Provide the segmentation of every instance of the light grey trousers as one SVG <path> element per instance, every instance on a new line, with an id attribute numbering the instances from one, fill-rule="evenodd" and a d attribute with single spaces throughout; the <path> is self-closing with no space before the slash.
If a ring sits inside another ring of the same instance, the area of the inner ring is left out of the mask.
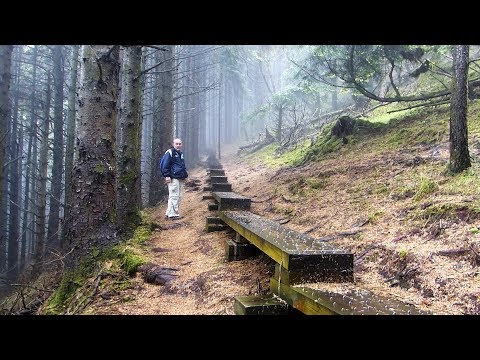
<path id="1" fill-rule="evenodd" d="M 170 183 L 168 185 L 169 194 L 167 210 L 166 211 L 166 216 L 171 217 L 180 216 L 179 212 L 179 208 L 181 200 L 183 196 L 184 188 L 184 180 L 176 179 L 172 178 Z"/>

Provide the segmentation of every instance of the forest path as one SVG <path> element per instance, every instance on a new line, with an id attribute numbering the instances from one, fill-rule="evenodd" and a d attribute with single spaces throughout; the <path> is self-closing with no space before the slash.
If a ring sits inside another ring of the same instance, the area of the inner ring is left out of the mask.
<path id="1" fill-rule="evenodd" d="M 96 314 L 131 314 L 168 315 L 233 314 L 234 296 L 269 292 L 269 279 L 274 268 L 269 259 L 261 255 L 242 261 L 226 262 L 224 244 L 229 235 L 225 231 L 205 233 L 205 217 L 214 214 L 207 209 L 208 200 L 202 200 L 202 195 L 207 194 L 202 191 L 207 176 L 205 168 L 196 168 L 189 171 L 189 180 L 201 180 L 199 190 L 194 191 L 191 187 L 187 187 L 180 208 L 182 219 L 173 221 L 164 219 L 166 205 L 162 204 L 153 210 L 152 217 L 162 227 L 153 232 L 147 251 L 150 261 L 162 267 L 179 269 L 173 272 L 177 276 L 165 285 L 156 285 L 145 283 L 140 273 L 136 275 L 134 287 L 121 294 L 123 302 L 118 299 L 113 301 L 102 301 L 94 305 L 92 310 Z M 233 162 L 223 161 L 227 176 L 238 170 Z"/>

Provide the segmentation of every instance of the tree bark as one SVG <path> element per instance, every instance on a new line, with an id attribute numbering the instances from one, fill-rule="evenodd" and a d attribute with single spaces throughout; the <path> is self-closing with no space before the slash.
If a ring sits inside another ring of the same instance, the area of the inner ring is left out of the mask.
<path id="1" fill-rule="evenodd" d="M 469 45 L 456 45 L 453 50 L 453 60 L 454 76 L 452 82 L 452 94 L 450 108 L 450 153 L 449 170 L 453 173 L 458 173 L 466 169 L 471 166 L 468 144 L 467 109 L 467 96 L 468 88 L 467 83 L 468 79 L 469 55 Z"/>
<path id="2" fill-rule="evenodd" d="M 123 231 L 127 231 L 132 229 L 138 225 L 140 221 L 141 197 L 140 186 L 141 182 L 140 163 L 140 152 L 142 117 L 141 111 L 142 79 L 139 75 L 141 72 L 142 46 L 131 46 L 125 49 L 122 73 L 122 90 L 118 126 L 117 169 L 117 216 L 119 228 Z"/>
<path id="3" fill-rule="evenodd" d="M 0 45 L 0 146 L 1 144 L 0 153 L 0 182 L 3 182 L 4 174 L 5 155 L 7 134 L 10 114 L 10 102 L 9 98 L 11 74 L 11 61 L 13 46 L 11 45 Z M 2 191 L 0 186 L 0 198 L 6 195 L 1 192 Z"/>
<path id="4" fill-rule="evenodd" d="M 171 145 L 173 138 L 173 59 L 174 45 L 163 46 L 168 50 L 158 52 L 157 61 L 163 63 L 159 67 L 159 74 L 155 74 L 156 78 L 156 82 L 155 90 L 157 93 L 154 109 L 152 132 L 154 134 L 152 138 L 151 166 L 150 173 L 149 200 L 149 206 L 155 206 L 168 192 L 159 169 L 159 162 L 164 153 Z"/>
<path id="5" fill-rule="evenodd" d="M 12 45 L 0 45 L 0 199 L 6 199 L 7 194 L 3 192 L 5 183 L 4 174 L 4 169 L 6 153 L 6 146 L 8 139 L 8 127 L 10 115 L 10 99 L 9 99 L 11 75 L 11 62 L 13 47 Z M 0 244 L 0 268 L 3 268 L 5 247 L 4 245 L 6 241 L 5 237 L 2 237 Z M 2 235 L 6 235 L 6 227 L 2 230 Z M 2 225 L 5 227 L 6 224 Z"/>
<path id="6" fill-rule="evenodd" d="M 31 225 L 35 220 L 35 216 L 30 210 L 32 209 L 30 200 L 32 195 L 31 182 L 33 188 L 34 184 L 35 167 L 31 165 L 36 163 L 32 161 L 32 158 L 37 158 L 32 155 L 37 151 L 33 151 L 34 146 L 36 150 L 36 135 L 37 119 L 35 105 L 36 107 L 36 93 L 37 71 L 37 64 L 38 46 L 34 46 L 32 53 L 32 78 L 30 104 L 30 114 L 28 132 L 29 139 L 27 147 L 26 166 L 25 193 L 23 204 L 22 236 L 22 242 L 28 250 L 27 253 L 27 259 L 28 259 L 33 247 Z"/>
<path id="7" fill-rule="evenodd" d="M 72 172 L 74 157 L 74 146 L 76 123 L 76 93 L 77 81 L 78 65 L 79 45 L 72 45 L 72 66 L 70 74 L 70 80 L 68 100 L 67 129 L 67 140 L 65 158 L 65 211 L 64 220 L 68 218 L 66 215 L 71 207 L 72 197 Z M 65 220 L 63 224 L 60 240 L 60 247 L 63 247 L 65 241 L 66 231 L 69 227 Z"/>
<path id="8" fill-rule="evenodd" d="M 118 90 L 119 68 L 119 51 L 118 46 L 105 45 L 83 45 L 82 50 L 81 82 L 79 91 L 78 130 L 78 145 L 76 149 L 76 157 L 73 169 L 72 186 L 73 197 L 67 234 L 67 241 L 76 246 L 76 251 L 69 265 L 74 265 L 79 258 L 95 247 L 101 247 L 117 242 L 116 227 L 115 164 L 116 121 Z"/>
<path id="9" fill-rule="evenodd" d="M 63 152 L 64 143 L 63 134 L 63 102 L 64 98 L 63 93 L 64 76 L 63 57 L 63 45 L 56 45 L 53 49 L 53 64 L 54 96 L 54 112 L 53 123 L 54 127 L 53 132 L 54 136 L 53 143 L 53 159 L 52 170 L 51 193 L 49 207 L 48 233 L 47 238 L 48 242 L 58 246 L 59 232 L 59 216 L 62 192 Z"/>
<path id="10" fill-rule="evenodd" d="M 15 61 L 13 65 L 15 76 L 15 82 L 12 89 L 13 101 L 13 113 L 12 115 L 9 153 L 10 164 L 8 168 L 10 188 L 9 195 L 9 256 L 8 254 L 9 262 L 8 268 L 13 270 L 9 274 L 11 279 L 15 279 L 21 267 L 18 261 L 19 245 L 20 205 L 19 184 L 21 176 L 19 173 L 19 162 L 21 162 L 21 150 L 19 147 L 18 130 L 19 112 L 19 84 L 20 66 L 22 54 L 21 53 L 22 47 L 15 48 Z"/>

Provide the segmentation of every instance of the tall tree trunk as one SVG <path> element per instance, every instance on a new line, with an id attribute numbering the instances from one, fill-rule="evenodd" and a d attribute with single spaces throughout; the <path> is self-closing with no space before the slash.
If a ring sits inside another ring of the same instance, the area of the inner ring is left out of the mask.
<path id="1" fill-rule="evenodd" d="M 468 144 L 467 109 L 467 95 L 468 89 L 467 82 L 468 78 L 469 56 L 469 45 L 456 45 L 453 50 L 453 60 L 454 76 L 452 82 L 452 94 L 450 108 L 450 155 L 449 170 L 453 173 L 458 173 L 466 169 L 471 166 Z"/>
<path id="2" fill-rule="evenodd" d="M 155 83 L 156 101 L 154 101 L 154 111 L 152 129 L 152 143 L 150 177 L 149 202 L 149 206 L 155 206 L 168 192 L 161 175 L 159 167 L 159 162 L 164 153 L 171 145 L 173 138 L 173 118 L 172 99 L 173 77 L 173 45 L 163 47 L 168 51 L 159 51 L 156 57 L 156 62 L 164 62 L 158 68 L 160 74 L 156 74 Z"/>
<path id="3" fill-rule="evenodd" d="M 14 64 L 15 82 L 12 89 L 13 101 L 13 113 L 11 127 L 9 154 L 10 163 L 9 168 L 9 182 L 10 186 L 9 197 L 9 253 L 8 257 L 10 262 L 7 268 L 16 270 L 10 272 L 11 278 L 14 279 L 19 272 L 20 266 L 18 262 L 20 211 L 19 180 L 19 164 L 21 157 L 21 152 L 19 148 L 18 136 L 19 90 L 19 86 L 21 55 L 22 46 L 15 49 L 15 62 Z"/>
<path id="4" fill-rule="evenodd" d="M 41 141 L 41 145 L 39 161 L 39 168 L 37 186 L 36 215 L 35 227 L 36 243 L 34 257 L 35 264 L 34 264 L 32 273 L 34 276 L 39 274 L 42 269 L 42 261 L 45 249 L 45 237 L 46 231 L 45 227 L 46 223 L 46 194 L 47 184 L 48 162 L 50 119 L 51 95 L 51 76 L 49 71 L 47 74 L 47 83 L 44 118 L 40 135 Z"/>
<path id="5" fill-rule="evenodd" d="M 140 75 L 141 70 L 142 46 L 129 46 L 125 51 L 123 62 L 121 90 L 122 88 L 119 122 L 117 157 L 117 216 L 119 227 L 122 231 L 127 231 L 132 229 L 140 223 L 141 195 L 140 189 L 141 181 L 140 164 L 142 115 L 141 111 L 142 81 Z"/>
<path id="6" fill-rule="evenodd" d="M 196 93 L 191 96 L 191 107 L 193 110 L 189 112 L 190 114 L 190 144 L 191 142 L 190 150 L 187 155 L 188 164 L 193 167 L 194 164 L 197 163 L 199 157 L 198 154 L 199 123 L 200 111 L 199 95 L 200 95 L 198 87 L 200 82 L 199 79 L 199 74 L 197 70 L 198 59 L 194 57 L 193 61 L 192 72 L 192 85 L 191 89 Z"/>
<path id="7" fill-rule="evenodd" d="M 19 175 L 18 180 L 18 186 L 20 197 L 19 201 L 21 205 L 22 198 L 23 180 L 22 173 L 23 175 L 23 167 L 22 156 L 19 155 L 19 167 L 18 171 Z M 21 245 L 20 250 L 20 266 L 22 271 L 26 264 L 26 248 L 27 244 L 23 242 L 19 234 L 20 239 L 19 240 Z M 21 125 L 19 131 L 19 150 L 23 155 L 23 125 L 21 119 L 20 122 Z M 20 222 L 22 219 L 20 215 L 19 220 L 19 231 L 21 231 Z"/>
<path id="8" fill-rule="evenodd" d="M 12 45 L 0 45 L 0 199 L 6 199 L 7 194 L 4 191 L 4 185 L 6 185 L 6 181 L 4 178 L 4 173 L 6 153 L 6 147 L 8 139 L 8 126 L 10 118 L 10 102 L 9 98 L 11 74 L 11 62 L 13 47 Z M 0 269 L 3 261 L 5 247 L 0 246 Z M 4 229 L 1 230 L 4 236 L 6 233 L 6 224 L 3 224 Z M 1 243 L 5 243 L 7 240 L 3 237 Z"/>
<path id="9" fill-rule="evenodd" d="M 65 159 L 65 213 L 64 220 L 68 218 L 66 215 L 71 207 L 72 197 L 72 172 L 74 157 L 74 145 L 76 122 L 76 97 L 77 77 L 78 65 L 79 45 L 72 45 L 72 66 L 70 74 L 70 79 L 68 101 L 67 128 L 67 139 Z M 63 247 L 65 241 L 66 231 L 68 228 L 68 224 L 64 221 L 61 234 L 60 242 L 60 246 Z"/>
<path id="10" fill-rule="evenodd" d="M 31 208 L 31 180 L 33 185 L 34 183 L 35 167 L 35 163 L 32 159 L 33 148 L 36 147 L 36 128 L 37 124 L 36 107 L 36 93 L 37 71 L 37 62 L 38 46 L 34 46 L 32 53 L 32 78 L 30 104 L 30 115 L 28 133 L 29 138 L 27 148 L 26 166 L 25 193 L 23 205 L 22 234 L 22 243 L 26 245 L 27 249 L 27 258 L 30 258 L 30 254 L 33 246 L 32 242 L 31 231 L 30 229 L 35 219 L 34 213 L 30 212 Z"/>
<path id="11" fill-rule="evenodd" d="M 94 247 L 100 247 L 117 242 L 116 231 L 115 180 L 116 176 L 115 165 L 115 141 L 119 70 L 119 51 L 118 46 L 106 45 L 83 45 L 82 53 L 81 81 L 79 95 L 79 101 L 78 146 L 76 150 L 77 154 L 74 165 L 72 182 L 73 188 L 73 196 L 67 238 L 69 242 L 78 246 L 70 265 L 74 265 L 76 261 Z"/>
<path id="12" fill-rule="evenodd" d="M 9 97 L 11 74 L 11 60 L 13 48 L 13 45 L 0 45 L 0 146 L 1 144 L 0 153 L 0 182 L 3 182 L 5 158 L 6 143 L 10 112 L 10 102 Z M 0 198 L 5 195 L 0 189 Z"/>
<path id="13" fill-rule="evenodd" d="M 221 92 L 222 86 L 223 75 L 221 72 L 220 77 L 219 83 L 218 104 L 218 114 L 217 135 L 217 148 L 218 158 L 220 161 L 221 157 L 221 113 L 222 95 L 221 97 L 222 90 Z"/>
<path id="14" fill-rule="evenodd" d="M 54 97 L 54 112 L 53 123 L 54 127 L 53 131 L 54 135 L 53 146 L 53 156 L 52 175 L 51 190 L 47 240 L 57 246 L 59 237 L 59 216 L 62 191 L 63 153 L 64 149 L 63 128 L 64 123 L 63 118 L 63 102 L 64 98 L 63 93 L 64 76 L 63 57 L 63 48 L 60 44 L 53 47 L 53 73 L 55 94 Z"/>

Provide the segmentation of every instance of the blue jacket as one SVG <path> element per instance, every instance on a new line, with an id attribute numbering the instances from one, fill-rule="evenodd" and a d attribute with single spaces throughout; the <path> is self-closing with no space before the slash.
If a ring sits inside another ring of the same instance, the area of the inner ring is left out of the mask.
<path id="1" fill-rule="evenodd" d="M 160 161 L 160 169 L 163 177 L 169 177 L 179 179 L 184 179 L 188 177 L 188 175 L 185 164 L 184 160 L 184 156 L 182 152 L 177 150 L 173 147 L 167 150 Z"/>

